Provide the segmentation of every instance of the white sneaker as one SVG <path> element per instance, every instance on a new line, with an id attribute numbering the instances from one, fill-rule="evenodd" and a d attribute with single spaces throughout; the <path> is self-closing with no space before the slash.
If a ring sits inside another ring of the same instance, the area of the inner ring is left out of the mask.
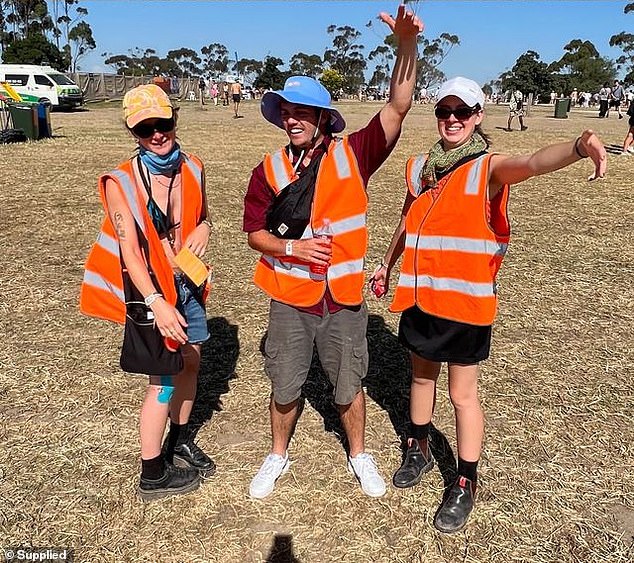
<path id="1" fill-rule="evenodd" d="M 629 148 L 628 146 L 627 152 L 631 153 L 629 154 L 634 154 L 634 146 L 630 146 Z"/>
<path id="2" fill-rule="evenodd" d="M 258 472 L 252 480 L 249 489 L 249 493 L 252 498 L 262 499 L 269 495 L 274 489 L 275 483 L 280 476 L 284 474 L 289 470 L 290 464 L 287 453 L 283 458 L 281 455 L 271 453 L 265 459 Z"/>
<path id="3" fill-rule="evenodd" d="M 364 493 L 372 497 L 380 497 L 384 495 L 386 491 L 386 486 L 385 482 L 379 474 L 375 461 L 372 455 L 364 452 L 348 460 L 348 470 L 355 475 L 359 482 Z"/>

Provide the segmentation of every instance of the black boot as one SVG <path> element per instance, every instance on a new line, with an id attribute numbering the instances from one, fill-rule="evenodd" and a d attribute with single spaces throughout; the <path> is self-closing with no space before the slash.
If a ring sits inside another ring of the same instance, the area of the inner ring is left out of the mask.
<path id="1" fill-rule="evenodd" d="M 419 483 L 425 473 L 429 472 L 433 468 L 434 462 L 428 443 L 426 446 L 426 451 L 422 452 L 419 446 L 419 440 L 411 439 L 403 462 L 399 469 L 393 475 L 393 483 L 396 488 L 409 488 Z"/>
<path id="2" fill-rule="evenodd" d="M 462 529 L 466 524 L 475 502 L 476 484 L 465 477 L 459 475 L 453 485 L 449 490 L 443 502 L 436 513 L 434 520 L 434 525 L 436 529 L 444 533 L 453 533 Z"/>
<path id="3" fill-rule="evenodd" d="M 203 479 L 209 478 L 215 473 L 216 467 L 212 459 L 203 452 L 194 442 L 191 430 L 186 424 L 180 425 L 171 423 L 169 432 L 163 445 L 162 452 L 164 454 L 166 461 L 180 467 L 197 469 Z"/>
<path id="4" fill-rule="evenodd" d="M 173 452 L 173 462 L 176 466 L 192 468 L 199 471 L 201 478 L 206 479 L 214 475 L 216 468 L 214 461 L 206 454 L 191 439 L 186 442 L 175 445 Z"/>
<path id="5" fill-rule="evenodd" d="M 200 476 L 197 470 L 178 468 L 166 462 L 164 471 L 161 477 L 157 479 L 150 479 L 141 477 L 138 489 L 139 497 L 144 501 L 151 501 L 170 496 L 184 494 L 194 490 L 198 488 L 200 484 Z"/>

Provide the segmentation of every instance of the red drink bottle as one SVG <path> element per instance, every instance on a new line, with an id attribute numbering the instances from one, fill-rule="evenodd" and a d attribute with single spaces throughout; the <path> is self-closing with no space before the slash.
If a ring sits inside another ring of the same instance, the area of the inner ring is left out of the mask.
<path id="1" fill-rule="evenodd" d="M 333 233 L 331 227 L 330 220 L 325 218 L 323 221 L 322 226 L 317 229 L 314 234 L 314 238 L 318 238 L 332 242 L 333 238 Z M 325 275 L 328 269 L 328 265 L 325 265 L 310 263 L 310 272 L 319 275 Z"/>

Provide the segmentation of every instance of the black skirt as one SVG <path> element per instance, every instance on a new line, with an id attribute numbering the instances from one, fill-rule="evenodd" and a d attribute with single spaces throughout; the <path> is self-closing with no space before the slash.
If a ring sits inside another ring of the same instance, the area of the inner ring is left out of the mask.
<path id="1" fill-rule="evenodd" d="M 489 357 L 492 330 L 491 326 L 478 326 L 437 317 L 426 313 L 415 306 L 404 311 L 401 316 L 399 327 L 399 341 L 407 348 L 421 357 L 430 361 L 455 363 L 468 365 L 477 363 Z"/>

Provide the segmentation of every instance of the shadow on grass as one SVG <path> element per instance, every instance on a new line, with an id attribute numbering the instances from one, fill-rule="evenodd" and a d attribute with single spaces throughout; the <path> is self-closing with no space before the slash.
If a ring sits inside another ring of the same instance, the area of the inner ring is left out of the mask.
<path id="1" fill-rule="evenodd" d="M 210 421 L 214 412 L 222 411 L 222 403 L 221 396 L 229 391 L 229 381 L 235 377 L 235 370 L 239 353 L 238 326 L 230 324 L 224 317 L 215 317 L 207 320 L 210 337 L 208 341 L 203 344 L 201 352 L 201 362 L 196 399 L 190 419 L 191 430 L 194 436 L 206 421 Z"/>
<path id="2" fill-rule="evenodd" d="M 270 552 L 265 561 L 267 563 L 300 563 L 300 560 L 295 556 L 292 543 L 292 536 L 285 534 L 276 534 L 273 540 L 273 544 Z"/>
<path id="3" fill-rule="evenodd" d="M 383 317 L 376 315 L 369 315 L 367 334 L 369 354 L 369 364 L 368 373 L 364 381 L 368 396 L 387 413 L 396 434 L 401 439 L 401 449 L 404 457 L 407 446 L 407 437 L 410 420 L 409 411 L 411 368 L 409 353 L 399 342 L 397 337 L 385 323 Z M 325 431 L 334 433 L 348 454 L 348 444 L 332 394 L 333 389 L 314 351 L 312 363 L 306 382 L 302 389 L 302 395 L 323 418 Z M 432 425 L 430 432 L 430 447 L 443 477 L 446 486 L 454 482 L 456 475 L 456 459 L 450 444 L 442 432 Z"/>

